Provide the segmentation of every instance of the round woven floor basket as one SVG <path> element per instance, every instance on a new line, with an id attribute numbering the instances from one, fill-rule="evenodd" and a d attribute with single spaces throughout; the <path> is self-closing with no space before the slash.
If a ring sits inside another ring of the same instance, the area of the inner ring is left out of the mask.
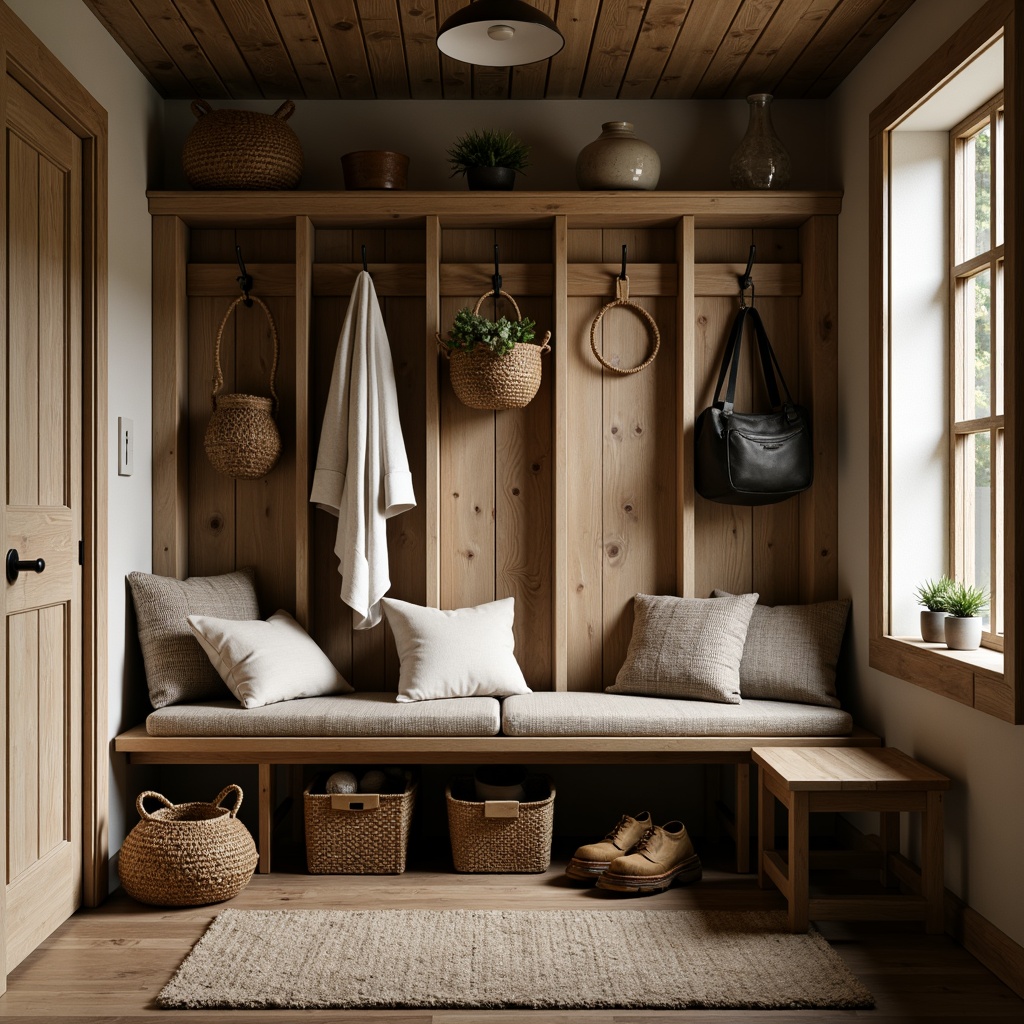
<path id="1" fill-rule="evenodd" d="M 303 153 L 298 137 L 285 122 L 295 110 L 295 104 L 287 100 L 273 115 L 249 110 L 213 109 L 203 99 L 192 102 L 192 109 L 198 119 L 183 146 L 182 163 L 187 179 L 193 188 L 247 190 L 292 189 L 299 183 L 303 167 Z"/>
<path id="2" fill-rule="evenodd" d="M 531 343 L 517 343 L 511 352 L 504 355 L 497 355 L 483 347 L 471 351 L 455 350 L 450 352 L 451 383 L 456 396 L 466 405 L 474 409 L 497 410 L 525 407 L 535 396 L 540 386 L 542 373 L 541 355 L 548 347 Z"/>
<path id="3" fill-rule="evenodd" d="M 247 885 L 259 860 L 252 836 L 236 815 L 242 801 L 242 790 L 236 785 L 229 785 L 211 803 L 199 802 L 173 804 L 160 794 L 150 791 L 141 793 L 136 802 L 141 820 L 124 840 L 119 857 L 119 875 L 125 891 L 139 902 L 162 906 L 195 906 L 219 902 L 232 898 Z M 165 805 L 152 813 L 145 809 L 144 802 L 149 796 Z M 232 792 L 238 796 L 234 808 L 218 806 Z"/>

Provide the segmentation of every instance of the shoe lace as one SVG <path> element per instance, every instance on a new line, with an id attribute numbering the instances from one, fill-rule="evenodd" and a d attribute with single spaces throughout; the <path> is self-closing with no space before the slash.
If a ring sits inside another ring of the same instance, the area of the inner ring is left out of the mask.
<path id="1" fill-rule="evenodd" d="M 647 847 L 650 841 L 655 836 L 655 831 L 654 827 L 649 827 L 643 834 L 635 847 L 633 852 L 636 853 L 643 852 Z"/>
<path id="2" fill-rule="evenodd" d="M 614 842 L 620 837 L 624 830 L 628 828 L 629 824 L 629 816 L 623 815 L 620 820 L 608 834 L 605 839 Z"/>

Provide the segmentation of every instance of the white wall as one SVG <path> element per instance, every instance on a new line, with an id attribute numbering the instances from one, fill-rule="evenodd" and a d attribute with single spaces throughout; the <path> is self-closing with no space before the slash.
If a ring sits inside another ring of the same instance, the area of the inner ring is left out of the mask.
<path id="1" fill-rule="evenodd" d="M 513 131 L 531 146 L 531 166 L 517 180 L 516 189 L 576 189 L 575 162 L 580 149 L 600 135 L 602 122 L 624 119 L 633 123 L 637 136 L 657 148 L 663 167 L 658 189 L 719 189 L 729 187 L 728 163 L 747 126 L 747 104 L 744 100 L 714 101 L 299 101 L 289 122 L 303 143 L 305 162 L 300 189 L 342 189 L 340 158 L 346 152 L 364 149 L 398 150 L 410 156 L 409 189 L 466 189 L 462 177 L 450 178 L 446 152 L 458 136 L 475 127 Z M 794 188 L 839 188 L 839 177 L 832 121 L 827 101 L 776 101 L 772 110 L 775 129 L 792 156 Z M 165 139 L 165 188 L 187 188 L 180 164 L 181 145 L 196 120 L 187 101 L 171 101 L 166 104 Z M 275 102 L 215 101 L 212 106 L 274 111 L 280 105 Z"/>
<path id="2" fill-rule="evenodd" d="M 905 750 L 949 775 L 955 784 L 947 799 L 946 885 L 1018 944 L 1024 944 L 1024 887 L 1020 879 L 1021 852 L 1024 843 L 1024 726 L 1014 726 L 869 668 L 867 620 L 869 582 L 873 569 L 868 560 L 868 227 L 868 118 L 871 111 L 983 4 L 981 0 L 918 0 L 837 90 L 834 100 L 839 129 L 844 202 L 840 223 L 840 451 L 840 589 L 854 598 L 853 641 L 857 677 L 855 714 L 862 724 L 883 734 L 888 744 Z"/>
<path id="3" fill-rule="evenodd" d="M 109 727 L 111 736 L 140 720 L 145 704 L 145 682 L 139 666 L 126 665 L 125 574 L 134 569 L 148 570 L 151 565 L 151 234 L 145 190 L 157 163 L 162 107 L 159 96 L 81 0 L 7 0 L 8 6 L 29 27 L 107 111 L 109 132 L 108 305 L 109 520 L 108 537 L 108 582 Z M 134 476 L 117 476 L 116 439 L 117 415 L 133 418 L 137 439 Z M 124 782 L 112 772 L 110 780 L 109 846 L 116 852 L 126 831 Z"/>

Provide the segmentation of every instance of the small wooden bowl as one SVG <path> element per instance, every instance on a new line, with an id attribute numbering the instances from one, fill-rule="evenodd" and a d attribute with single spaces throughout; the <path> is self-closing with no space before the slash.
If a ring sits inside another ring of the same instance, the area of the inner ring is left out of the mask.
<path id="1" fill-rule="evenodd" d="M 351 190 L 386 189 L 405 189 L 407 185 L 407 177 L 409 157 L 400 153 L 389 151 L 355 151 L 343 155 L 341 159 L 346 189 Z"/>

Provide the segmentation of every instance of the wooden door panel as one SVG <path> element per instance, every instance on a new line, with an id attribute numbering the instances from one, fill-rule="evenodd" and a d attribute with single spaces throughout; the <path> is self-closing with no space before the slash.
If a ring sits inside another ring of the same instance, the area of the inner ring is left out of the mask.
<path id="1" fill-rule="evenodd" d="M 6 607 L 8 613 L 60 603 L 70 599 L 77 558 L 77 536 L 72 512 L 70 508 L 39 506 L 34 508 L 9 506 L 6 515 L 4 552 L 12 548 L 17 550 L 21 559 L 32 560 L 42 557 L 46 565 L 43 573 L 21 572 L 14 584 L 6 583 Z"/>
<path id="2" fill-rule="evenodd" d="M 44 559 L 44 572 L 22 571 L 14 582 L 3 579 L 6 755 L 2 792 L 6 805 L 5 889 L 3 894 L 4 968 L 9 972 L 76 908 L 81 898 L 82 818 L 81 572 L 78 562 L 81 515 L 81 146 L 74 134 L 8 77 L 6 119 L 7 167 L 6 207 L 7 333 L 1 365 L 5 374 L 3 421 L 6 433 L 2 537 L 5 551 L 16 549 L 21 560 Z"/>

